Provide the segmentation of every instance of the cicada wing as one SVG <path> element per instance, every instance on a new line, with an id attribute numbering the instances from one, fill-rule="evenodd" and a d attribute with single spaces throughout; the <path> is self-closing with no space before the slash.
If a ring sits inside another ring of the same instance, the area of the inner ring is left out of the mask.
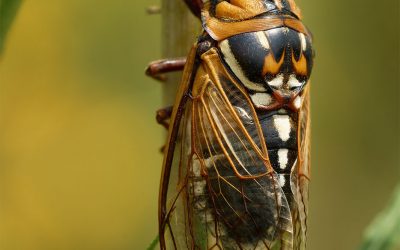
<path id="1" fill-rule="evenodd" d="M 166 206 L 167 212 L 163 221 L 165 224 L 165 242 L 168 249 L 192 249 L 193 239 L 191 225 L 192 216 L 190 212 L 191 207 L 190 204 L 189 186 L 192 184 L 189 181 L 190 172 L 189 172 L 192 167 L 192 158 L 193 160 L 191 137 L 191 108 L 192 104 L 190 100 L 187 100 L 182 118 L 180 120 L 178 135 L 175 137 L 173 157 L 171 165 L 171 171 L 169 181 Z"/>
<path id="2" fill-rule="evenodd" d="M 296 249 L 300 249 L 302 250 L 306 248 L 307 220 L 308 214 L 308 188 L 310 177 L 310 142 L 311 138 L 310 123 L 310 96 L 309 91 L 310 87 L 309 82 L 302 95 L 302 99 L 303 101 L 301 109 L 299 110 L 298 133 L 298 158 L 291 174 L 291 186 L 295 199 L 292 210 L 293 220 L 294 220 L 295 242 Z"/>
<path id="3" fill-rule="evenodd" d="M 174 109 L 163 168 L 160 196 L 160 244 L 162 249 L 209 249 L 216 247 L 223 249 L 270 249 L 279 245 L 281 249 L 290 249 L 293 245 L 293 228 L 290 209 L 284 193 L 278 183 L 278 178 L 269 161 L 267 148 L 255 110 L 245 90 L 226 71 L 215 49 L 211 49 L 201 56 L 201 64 L 197 67 L 191 67 L 192 73 L 186 71 L 177 99 L 177 105 Z M 195 77 L 188 76 L 195 73 Z"/>
<path id="4" fill-rule="evenodd" d="M 304 89 L 302 97 L 303 101 L 302 106 L 299 112 L 298 138 L 299 146 L 299 155 L 300 165 L 298 169 L 300 174 L 308 179 L 310 178 L 310 148 L 311 144 L 310 143 L 311 139 L 310 120 L 311 122 L 310 115 L 310 84 L 308 83 L 306 88 Z"/>
<path id="5" fill-rule="evenodd" d="M 161 249 L 189 249 L 186 238 L 187 226 L 187 209 L 186 205 L 187 189 L 187 163 L 191 161 L 191 136 L 190 132 L 191 122 L 191 108 L 192 104 L 188 95 L 192 81 L 192 76 L 196 69 L 195 61 L 197 46 L 194 46 L 191 51 L 187 59 L 181 83 L 179 87 L 173 109 L 165 152 L 160 186 L 159 203 L 159 229 L 160 245 Z"/>
<path id="6" fill-rule="evenodd" d="M 228 249 L 268 249 L 277 242 L 290 247 L 293 241 L 290 209 L 284 194 L 278 183 L 277 175 L 272 168 L 268 157 L 267 148 L 255 110 L 246 92 L 226 71 L 216 51 L 212 49 L 202 56 L 202 64 L 198 72 L 204 71 L 195 80 L 193 88 L 194 97 L 193 104 L 193 147 L 200 169 L 195 169 L 193 176 L 200 180 L 197 191 L 200 195 L 193 193 L 194 209 L 192 214 L 196 215 L 199 221 L 206 225 L 207 244 L 209 248 L 216 246 Z M 196 172 L 202 174 L 196 176 Z"/>

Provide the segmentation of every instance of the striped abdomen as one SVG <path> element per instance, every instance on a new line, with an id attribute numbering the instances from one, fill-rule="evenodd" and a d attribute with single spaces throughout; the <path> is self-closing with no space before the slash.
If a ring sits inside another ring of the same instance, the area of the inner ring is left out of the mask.
<path id="1" fill-rule="evenodd" d="M 282 110 L 277 112 L 270 112 L 262 114 L 259 114 L 259 119 L 268 150 L 268 153 L 271 164 L 278 176 L 279 180 L 279 184 L 283 190 L 289 203 L 292 198 L 292 192 L 290 184 L 290 176 L 298 154 L 297 137 L 297 114 L 283 110 Z"/>

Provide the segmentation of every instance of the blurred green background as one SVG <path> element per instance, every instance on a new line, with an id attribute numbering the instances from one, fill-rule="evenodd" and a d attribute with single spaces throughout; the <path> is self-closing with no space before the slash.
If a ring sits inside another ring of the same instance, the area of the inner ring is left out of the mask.
<path id="1" fill-rule="evenodd" d="M 145 78 L 143 71 L 148 61 L 157 59 L 161 52 L 161 17 L 146 15 L 145 8 L 151 4 L 157 4 L 160 0 L 113 0 L 77 0 L 59 1 L 38 0 L 23 2 L 8 37 L 4 52 L 0 61 L 0 250 L 27 249 L 146 249 L 157 233 L 157 197 L 162 158 L 158 150 L 163 142 L 164 131 L 154 121 L 154 111 L 161 106 L 161 84 Z M 356 249 L 361 241 L 363 231 L 373 218 L 386 204 L 396 183 L 400 180 L 399 134 L 399 0 L 363 1 L 345 1 L 298 0 L 308 26 L 313 31 L 317 55 L 312 80 L 313 152 L 309 234 L 309 250 Z"/>

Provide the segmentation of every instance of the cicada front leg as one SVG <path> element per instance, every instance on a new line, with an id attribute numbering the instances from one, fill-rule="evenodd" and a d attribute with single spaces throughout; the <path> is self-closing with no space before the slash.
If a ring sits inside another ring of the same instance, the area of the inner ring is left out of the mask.
<path id="1" fill-rule="evenodd" d="M 145 74 L 157 80 L 164 82 L 167 80 L 166 73 L 174 72 L 183 70 L 186 62 L 186 57 L 180 57 L 182 58 L 163 59 L 151 62 L 146 69 Z M 168 121 L 171 115 L 172 111 L 172 105 L 164 108 L 159 109 L 156 113 L 156 117 L 157 123 L 168 129 L 169 124 Z"/>
<path id="2" fill-rule="evenodd" d="M 169 120 L 171 118 L 173 106 L 168 106 L 157 110 L 156 113 L 156 119 L 157 123 L 161 125 L 168 130 L 169 128 L 170 123 Z M 160 152 L 163 153 L 164 153 L 165 145 L 164 145 L 160 147 Z"/>
<path id="3" fill-rule="evenodd" d="M 182 71 L 186 63 L 186 59 L 185 57 L 181 57 L 179 58 L 175 58 L 163 59 L 151 62 L 146 69 L 145 74 L 157 80 L 164 82 L 168 79 L 167 78 L 165 74 L 168 73 L 178 71 Z"/>
<path id="4" fill-rule="evenodd" d="M 156 111 L 156 119 L 157 123 L 161 125 L 167 129 L 167 131 L 169 127 L 169 123 L 168 120 L 170 119 L 172 112 L 172 106 L 169 106 L 162 108 Z"/>

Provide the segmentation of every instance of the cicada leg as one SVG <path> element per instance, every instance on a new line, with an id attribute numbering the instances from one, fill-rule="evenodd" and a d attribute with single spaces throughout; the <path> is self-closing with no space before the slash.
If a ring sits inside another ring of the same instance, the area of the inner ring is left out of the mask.
<path id="1" fill-rule="evenodd" d="M 164 82 L 167 79 L 165 73 L 183 70 L 186 62 L 185 56 L 180 58 L 168 59 L 164 59 L 151 62 L 146 69 L 145 74 L 153 78 Z M 162 108 L 156 111 L 156 119 L 157 123 L 163 126 L 168 130 L 169 125 L 168 121 L 172 113 L 172 106 L 167 106 L 169 107 Z"/>
<path id="2" fill-rule="evenodd" d="M 156 119 L 157 123 L 161 125 L 167 129 L 167 131 L 169 127 L 169 123 L 168 120 L 170 119 L 172 112 L 172 106 L 167 106 L 169 107 L 162 108 L 156 111 Z M 165 145 L 164 145 L 160 148 L 160 152 L 163 153 L 164 153 Z"/>
<path id="3" fill-rule="evenodd" d="M 151 62 L 146 69 L 145 74 L 153 78 L 164 82 L 167 79 L 165 73 L 183 70 L 186 62 L 186 57 L 170 59 L 164 59 Z M 162 108 L 156 111 L 156 119 L 157 123 L 168 129 L 169 125 L 168 121 L 171 115 L 172 111 L 172 106 L 167 106 L 169 107 Z"/>
<path id="4" fill-rule="evenodd" d="M 166 73 L 183 70 L 184 67 L 186 62 L 186 58 L 184 57 L 180 57 L 182 58 L 163 59 L 151 62 L 146 69 L 146 75 L 163 82 L 166 81 L 167 78 L 165 74 Z"/>
<path id="5" fill-rule="evenodd" d="M 186 57 L 181 57 L 183 58 L 165 59 L 159 60 L 151 62 L 146 69 L 145 74 L 157 80 L 164 82 L 167 80 L 165 73 L 168 73 L 183 70 L 186 62 Z M 169 120 L 171 116 L 172 112 L 172 106 L 168 106 L 160 109 L 156 111 L 156 122 L 164 127 L 168 130 L 169 126 Z M 163 153 L 165 145 L 159 149 Z"/>
<path id="6" fill-rule="evenodd" d="M 161 125 L 167 129 L 169 128 L 169 124 L 168 120 L 171 116 L 172 112 L 172 106 L 167 106 L 169 107 L 162 108 L 156 111 L 156 119 L 157 123 Z"/>

